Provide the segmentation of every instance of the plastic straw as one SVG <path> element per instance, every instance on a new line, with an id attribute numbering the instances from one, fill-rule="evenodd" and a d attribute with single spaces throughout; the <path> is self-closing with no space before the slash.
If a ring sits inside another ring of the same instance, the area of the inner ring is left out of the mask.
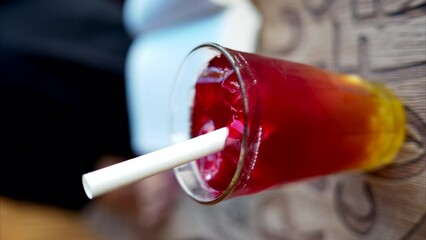
<path id="1" fill-rule="evenodd" d="M 131 159 L 91 172 L 84 174 L 82 177 L 83 186 L 87 196 L 91 199 L 98 196 L 113 190 L 148 177 L 173 168 L 190 162 L 213 153 L 223 150 L 229 131 L 226 127 L 208 133 L 176 144 L 135 158 Z"/>

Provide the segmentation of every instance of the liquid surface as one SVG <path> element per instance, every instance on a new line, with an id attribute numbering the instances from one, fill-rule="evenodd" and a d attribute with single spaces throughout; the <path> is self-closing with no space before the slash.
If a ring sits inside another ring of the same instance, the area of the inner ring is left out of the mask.
<path id="1" fill-rule="evenodd" d="M 210 155 L 197 161 L 198 166 L 203 179 L 207 182 L 209 186 L 217 190 L 225 190 L 232 178 L 236 168 L 239 159 L 244 121 L 243 116 L 243 107 L 240 88 L 235 72 L 224 58 L 216 58 L 211 61 L 209 66 L 200 76 L 197 82 L 195 99 L 193 108 L 192 125 L 192 136 L 195 137 L 225 126 L 229 128 L 229 133 L 224 150 L 215 154 Z"/>
<path id="2" fill-rule="evenodd" d="M 381 85 L 368 83 L 355 76 L 334 74 L 305 65 L 277 60 L 255 59 L 248 54 L 247 58 L 253 71 L 251 78 L 245 85 L 256 86 L 247 91 L 250 112 L 255 107 L 251 100 L 255 98 L 257 113 L 260 117 L 260 123 L 257 127 L 260 137 L 258 144 L 254 154 L 248 154 L 251 159 L 246 159 L 244 170 L 245 178 L 241 188 L 234 194 L 250 194 L 287 182 L 354 169 L 372 169 L 390 162 L 400 147 L 404 134 L 404 120 L 402 108 L 399 100 Z M 233 176 L 239 159 L 244 122 L 243 105 L 240 86 L 234 71 L 224 56 L 220 56 L 213 59 L 197 81 L 192 120 L 192 137 L 226 126 L 231 130 L 226 146 L 223 151 L 198 160 L 197 163 L 202 177 L 209 187 L 222 192 L 227 188 Z"/>

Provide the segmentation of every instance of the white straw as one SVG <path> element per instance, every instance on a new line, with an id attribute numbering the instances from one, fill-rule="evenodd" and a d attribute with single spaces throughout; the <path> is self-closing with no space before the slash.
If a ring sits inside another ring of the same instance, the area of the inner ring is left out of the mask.
<path id="1" fill-rule="evenodd" d="M 225 127 L 197 137 L 187 140 L 165 148 L 131 159 L 82 175 L 83 186 L 87 196 L 91 199 L 107 192 L 137 181 L 195 160 L 213 153 L 223 150 L 229 130 Z"/>

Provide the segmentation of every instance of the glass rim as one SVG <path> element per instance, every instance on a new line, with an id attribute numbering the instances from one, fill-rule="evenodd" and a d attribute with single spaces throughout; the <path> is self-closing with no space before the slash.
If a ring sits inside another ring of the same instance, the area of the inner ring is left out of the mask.
<path id="1" fill-rule="evenodd" d="M 240 90 L 243 104 L 243 118 L 244 118 L 242 139 L 241 143 L 239 159 L 233 176 L 226 189 L 217 197 L 213 199 L 209 200 L 204 200 L 195 196 L 186 186 L 185 182 L 182 178 L 177 168 L 172 169 L 176 178 L 179 184 L 186 193 L 188 195 L 197 202 L 204 204 L 215 204 L 221 201 L 229 196 L 235 189 L 237 183 L 241 176 L 246 156 L 246 152 L 248 140 L 248 102 L 247 95 L 244 82 L 239 68 L 237 62 L 228 49 L 219 44 L 211 42 L 206 42 L 195 47 L 187 54 L 182 62 L 179 67 L 174 83 L 173 92 L 180 76 L 180 73 L 185 65 L 187 61 L 193 53 L 201 49 L 208 48 L 214 49 L 225 56 L 228 61 L 233 69 L 237 77 L 238 82 L 240 86 Z M 173 95 L 171 99 L 174 99 Z M 173 119 L 173 116 L 170 118 Z M 188 163 L 190 164 L 194 162 Z"/>

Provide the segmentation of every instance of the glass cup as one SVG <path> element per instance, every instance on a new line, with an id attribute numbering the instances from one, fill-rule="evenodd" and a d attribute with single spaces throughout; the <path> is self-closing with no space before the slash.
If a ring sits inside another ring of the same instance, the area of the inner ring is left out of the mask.
<path id="1" fill-rule="evenodd" d="M 403 107 L 400 100 L 384 85 L 362 79 L 358 76 L 331 72 L 313 66 L 232 50 L 214 43 L 206 43 L 195 48 L 187 56 L 180 67 L 173 90 L 171 108 L 171 123 L 172 142 L 178 142 L 203 134 L 222 127 L 228 127 L 229 133 L 224 150 L 173 169 L 182 189 L 196 201 L 206 204 L 214 204 L 226 199 L 255 193 L 288 183 L 346 171 L 373 170 L 392 162 L 402 143 L 405 135 L 405 119 Z"/>

